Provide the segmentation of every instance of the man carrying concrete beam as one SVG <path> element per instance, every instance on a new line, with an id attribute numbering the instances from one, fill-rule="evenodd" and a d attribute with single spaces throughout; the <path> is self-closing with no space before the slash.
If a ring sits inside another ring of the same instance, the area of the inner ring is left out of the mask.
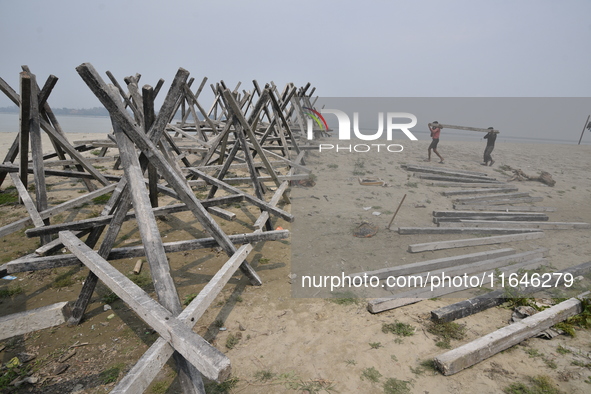
<path id="1" fill-rule="evenodd" d="M 494 159 L 493 161 L 491 154 L 494 149 L 497 133 L 494 132 L 494 128 L 489 126 L 488 130 L 490 130 L 484 137 L 484 139 L 487 139 L 487 144 L 484 153 L 484 161 L 483 166 L 487 166 L 490 161 L 490 165 L 491 167 L 494 163 Z"/>
<path id="2" fill-rule="evenodd" d="M 441 128 L 437 121 L 435 121 L 431 124 L 429 124 L 429 128 L 431 132 L 431 135 L 432 141 L 428 148 L 428 157 L 427 161 L 431 161 L 431 149 L 440 159 L 440 163 L 443 164 L 444 160 L 442 156 L 438 153 L 437 148 L 439 141 L 440 134 Z"/>

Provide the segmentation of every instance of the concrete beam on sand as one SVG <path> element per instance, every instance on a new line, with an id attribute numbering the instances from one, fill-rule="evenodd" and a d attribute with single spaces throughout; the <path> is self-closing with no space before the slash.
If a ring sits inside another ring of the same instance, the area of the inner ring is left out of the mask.
<path id="1" fill-rule="evenodd" d="M 417 278 L 421 278 L 425 283 L 430 283 L 433 277 L 445 275 L 450 277 L 461 276 L 465 274 L 474 274 L 493 269 L 505 267 L 512 267 L 518 263 L 530 262 L 538 259 L 542 259 L 549 249 L 544 248 L 538 248 L 530 251 L 523 252 L 497 257 L 485 257 L 480 260 L 459 265 L 455 265 L 450 267 L 440 267 L 412 275 Z M 390 290 L 395 290 L 395 287 L 385 287 Z"/>
<path id="2" fill-rule="evenodd" d="M 388 297 L 371 300 L 368 303 L 368 310 L 372 313 L 377 313 L 415 303 L 429 298 L 438 297 L 475 287 L 468 284 L 466 286 L 462 285 L 458 286 L 437 286 L 432 289 L 427 285 Z M 530 259 L 514 264 L 493 270 L 487 269 L 483 272 L 481 266 L 478 275 L 478 280 L 481 276 L 483 281 L 492 275 L 496 274 L 496 270 L 508 274 L 517 272 L 521 269 L 534 269 L 546 263 L 546 259 L 541 258 Z M 440 270 L 439 275 L 442 275 Z"/>
<path id="3" fill-rule="evenodd" d="M 447 173 L 456 174 L 464 176 L 471 176 L 488 177 L 487 173 L 472 171 L 463 170 L 441 167 L 417 165 L 411 164 L 407 164 L 405 165 L 401 165 L 401 167 L 410 171 L 420 172 L 437 173 Z"/>
<path id="4" fill-rule="evenodd" d="M 460 265 L 472 263 L 488 259 L 498 258 L 515 254 L 515 250 L 510 248 L 505 248 L 494 250 L 460 255 L 449 257 L 430 260 L 402 265 L 393 267 L 389 267 L 377 270 L 367 271 L 348 275 L 352 277 L 355 276 L 363 277 L 364 275 L 371 276 L 375 276 L 381 279 L 385 279 L 389 276 L 396 276 L 420 273 L 436 269 L 447 268 Z"/>
<path id="5" fill-rule="evenodd" d="M 477 216 L 505 216 L 509 217 L 518 215 L 533 217 L 545 218 L 549 217 L 544 213 L 530 212 L 508 212 L 490 211 L 492 212 L 482 211 L 477 212 L 466 210 L 450 210 L 448 211 L 433 211 L 432 214 L 435 217 L 454 217 Z"/>
<path id="6" fill-rule="evenodd" d="M 539 232 L 539 229 L 533 228 L 522 228 L 516 229 L 498 228 L 466 227 L 399 227 L 397 232 L 401 235 L 428 234 L 487 234 L 513 234 L 529 232 Z"/>
<path id="7" fill-rule="evenodd" d="M 529 221 L 525 222 L 519 221 L 499 221 L 481 220 L 461 219 L 457 222 L 440 222 L 439 227 L 489 227 L 491 226 L 507 228 L 535 228 L 547 230 L 557 230 L 580 229 L 587 229 L 591 228 L 591 224 L 582 222 L 543 222 Z"/>
<path id="8" fill-rule="evenodd" d="M 481 177 L 456 175 L 433 174 L 426 173 L 413 173 L 414 177 L 422 179 L 440 181 L 456 182 L 473 183 L 502 183 L 494 178 Z"/>
<path id="9" fill-rule="evenodd" d="M 490 180 L 496 180 L 496 178 L 493 178 L 486 175 L 475 175 L 459 173 L 451 171 L 444 170 L 432 171 L 425 171 L 414 169 L 407 169 L 413 172 L 413 176 L 418 177 L 422 177 L 425 175 L 432 175 L 454 177 L 465 178 L 475 180 L 481 180 L 482 182 L 486 182 Z"/>
<path id="10" fill-rule="evenodd" d="M 480 132 L 491 133 L 491 132 L 496 134 L 500 133 L 499 130 L 494 129 L 490 128 L 486 129 L 487 128 L 479 128 L 467 126 L 450 125 L 444 124 L 436 124 L 441 128 L 454 129 L 459 130 L 478 131 Z M 429 122 L 428 126 L 431 127 L 435 124 Z"/>
<path id="11" fill-rule="evenodd" d="M 473 183 L 451 182 L 431 182 L 426 185 L 438 187 L 463 188 L 496 188 L 508 185 L 502 182 L 493 182 Z"/>
<path id="12" fill-rule="evenodd" d="M 493 194 L 480 196 L 468 197 L 464 197 L 455 199 L 456 203 L 460 203 L 491 200 L 500 199 L 523 198 L 527 197 L 531 197 L 528 192 L 518 192 L 514 193 Z"/>
<path id="13" fill-rule="evenodd" d="M 577 298 L 573 298 L 507 326 L 434 358 L 434 362 L 438 369 L 445 375 L 451 375 L 480 362 L 533 336 L 570 317 L 581 313 L 583 308 L 580 298 L 588 295 L 588 291 Z"/>
<path id="14" fill-rule="evenodd" d="M 502 198 L 486 200 L 466 201 L 456 201 L 457 205 L 463 204 L 468 205 L 472 204 L 477 205 L 498 205 L 515 204 L 528 203 L 539 202 L 543 201 L 543 197 L 524 197 L 520 198 Z"/>
<path id="15" fill-rule="evenodd" d="M 432 311 L 431 314 L 431 320 L 438 322 L 448 322 L 463 318 L 479 312 L 499 305 L 507 301 L 508 297 L 506 288 L 497 290 L 449 305 Z M 581 275 L 585 275 L 591 272 L 591 262 L 581 264 L 557 271 L 553 273 L 550 282 L 543 285 L 551 287 L 545 287 L 539 286 L 535 287 L 531 286 L 521 286 L 515 290 L 519 297 L 531 294 L 532 295 L 538 292 L 561 286 L 564 286 L 566 274 L 570 275 L 574 278 Z"/>
<path id="16" fill-rule="evenodd" d="M 65 323 L 65 317 L 68 307 L 68 302 L 62 302 L 39 308 L 31 310 L 0 317 L 0 341 L 14 336 L 21 335 L 31 332 L 59 325 Z"/>
<path id="17" fill-rule="evenodd" d="M 488 216 L 484 215 L 480 216 L 470 216 L 448 217 L 437 217 L 433 218 L 433 223 L 438 224 L 445 222 L 457 222 L 463 219 L 469 219 L 491 221 L 547 221 L 549 218 L 539 217 L 531 217 L 531 216 L 515 214 L 516 215 L 500 216 Z M 498 227 L 503 227 L 502 225 Z"/>
<path id="18" fill-rule="evenodd" d="M 515 187 L 503 187 L 501 188 L 488 188 L 476 189 L 478 188 L 456 190 L 444 191 L 440 193 L 444 196 L 469 195 L 477 194 L 496 193 L 517 192 L 519 188 Z"/>
<path id="19" fill-rule="evenodd" d="M 511 242 L 529 240 L 543 238 L 544 234 L 541 230 L 540 232 L 536 232 L 516 234 L 494 236 L 486 237 L 474 238 L 455 240 L 441 241 L 409 245 L 408 252 L 415 253 L 427 251 L 432 251 L 456 248 L 472 246 L 476 246 L 497 244 Z"/>
<path id="20" fill-rule="evenodd" d="M 453 205 L 453 208 L 459 210 L 486 211 L 494 211 L 517 212 L 555 212 L 557 208 L 549 207 L 525 206 L 499 205 L 477 205 L 467 204 L 465 205 Z"/>

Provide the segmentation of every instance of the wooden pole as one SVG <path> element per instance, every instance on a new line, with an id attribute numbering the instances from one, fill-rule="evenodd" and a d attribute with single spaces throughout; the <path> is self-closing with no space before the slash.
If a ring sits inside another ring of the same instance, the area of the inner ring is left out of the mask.
<path id="1" fill-rule="evenodd" d="M 212 380 L 223 381 L 230 375 L 231 368 L 229 359 L 218 350 L 208 343 L 189 328 L 172 313 L 156 301 L 130 280 L 114 268 L 98 254 L 69 232 L 61 232 L 60 237 L 65 246 L 69 249 L 113 291 L 149 325 L 192 364 L 198 368 L 203 375 Z"/>
<path id="2" fill-rule="evenodd" d="M 26 188 L 16 173 L 10 173 L 11 181 L 12 179 L 13 184 L 17 190 L 19 197 L 25 206 L 30 217 L 36 227 L 43 227 L 45 223 L 44 223 L 43 219 L 39 213 L 38 209 L 35 205 L 30 196 Z"/>
<path id="3" fill-rule="evenodd" d="M 150 199 L 146 190 L 141 167 L 135 151 L 134 145 L 120 129 L 118 124 L 113 122 L 122 162 L 129 185 L 137 222 L 143 244 L 146 249 L 146 257 L 149 264 L 160 303 L 174 314 L 179 314 L 182 308 L 171 277 L 169 265 L 159 232 L 156 220 L 150 205 Z"/>
<path id="4" fill-rule="evenodd" d="M 58 78 L 54 75 L 50 75 L 46 81 L 43 87 L 39 92 L 38 96 L 39 100 L 38 107 L 39 105 L 40 116 L 42 116 L 47 120 L 49 120 L 49 114 L 52 114 L 51 109 L 47 103 L 47 100 L 53 88 L 57 82 Z M 61 160 L 65 159 L 65 155 L 63 150 L 61 148 L 56 142 L 51 139 L 51 142 L 54 148 L 56 153 Z M 22 66 L 24 71 L 30 72 L 27 66 Z"/>
<path id="5" fill-rule="evenodd" d="M 36 271 L 44 269 L 55 268 L 75 265 L 79 263 L 75 256 L 69 254 L 65 255 L 47 256 L 39 256 L 31 254 L 4 264 L 0 265 L 0 274 L 5 275 L 28 271 Z M 252 233 L 231 235 L 229 237 L 232 242 L 237 245 L 250 243 L 279 240 L 289 238 L 289 230 L 278 230 L 259 232 L 260 226 L 259 229 Z M 167 253 L 174 253 L 206 248 L 212 248 L 219 245 L 213 237 L 181 241 L 171 242 L 162 244 Z M 143 245 L 129 247 L 117 248 L 111 249 L 106 258 L 109 260 L 116 260 L 126 258 L 137 258 L 145 256 L 146 251 Z M 71 324 L 77 324 L 74 320 Z"/>
<path id="6" fill-rule="evenodd" d="M 132 76 L 124 77 L 124 81 L 127 85 L 128 90 L 131 98 L 135 106 L 138 110 L 136 113 L 136 120 L 142 128 L 145 124 L 144 117 L 144 113 L 141 109 L 145 104 L 139 90 L 137 77 Z"/>
<path id="7" fill-rule="evenodd" d="M 405 194 L 400 202 L 398 207 L 395 212 L 391 220 L 386 228 L 389 230 L 392 223 L 393 223 L 394 219 L 396 216 L 404 201 L 406 197 L 406 194 Z"/>
<path id="8" fill-rule="evenodd" d="M 109 224 L 115 215 L 107 214 L 103 214 L 97 217 L 70 222 L 61 223 L 45 226 L 38 231 L 27 232 L 35 229 L 26 230 L 25 234 L 29 237 L 39 236 L 43 234 L 51 234 L 66 230 L 79 230 L 90 229 L 99 226 L 103 226 Z M 242 195 L 230 195 L 208 200 L 203 200 L 202 203 L 205 208 L 209 208 L 228 203 L 242 202 L 244 199 Z M 175 204 L 162 207 L 153 208 L 154 216 L 164 216 L 173 213 L 188 211 L 190 209 L 184 204 Z M 125 215 L 124 220 L 126 221 L 135 218 L 135 213 L 130 212 Z M 1 231 L 5 227 L 0 227 L 0 236 L 5 234 Z M 113 185 L 110 190 L 114 189 L 116 185 Z M 61 211 L 67 210 L 63 208 Z M 82 203 L 77 204 L 81 205 Z"/>
<path id="9" fill-rule="evenodd" d="M 131 199 L 130 192 L 121 190 L 118 208 L 113 218 L 110 223 L 106 234 L 99 248 L 98 254 L 104 258 L 108 256 L 124 221 L 124 218 L 131 205 Z M 68 325 L 72 326 L 79 324 L 88 305 L 98 281 L 98 277 L 95 273 L 91 271 L 84 282 L 83 287 L 77 299 L 72 308 L 71 313 L 68 319 Z M 95 227 L 85 241 L 87 245 L 92 249 L 97 242 L 105 227 L 104 225 Z M 116 207 L 110 207 L 109 201 L 103 209 L 102 215 L 111 213 Z M 112 197 L 118 194 L 116 189 Z"/>
<path id="10" fill-rule="evenodd" d="M 120 151 L 120 155 L 128 182 L 138 225 L 143 244 L 146 250 L 146 258 L 150 266 L 150 270 L 159 302 L 169 311 L 176 316 L 183 310 L 170 271 L 169 263 L 164 249 L 155 217 L 151 208 L 151 202 L 143 178 L 143 172 L 133 144 L 121 130 L 118 123 L 113 122 L 114 131 Z M 193 392 L 198 387 L 202 386 L 201 378 L 198 372 L 180 354 L 175 353 L 174 358 L 179 369 L 179 375 L 185 393 Z"/>
<path id="11" fill-rule="evenodd" d="M 30 140 L 34 174 L 37 211 L 40 212 L 46 210 L 48 206 L 43 160 L 43 154 L 40 125 L 39 121 L 38 88 L 34 74 L 29 74 L 31 83 L 30 112 Z M 40 236 L 41 246 L 51 241 L 50 236 Z M 50 223 L 48 218 L 43 220 L 46 225 Z"/>
<path id="12" fill-rule="evenodd" d="M 115 185 L 110 185 L 93 192 L 47 209 L 39 213 L 43 219 L 53 216 L 72 208 L 82 205 L 92 199 L 112 191 L 115 187 Z M 31 216 L 0 227 L 0 237 L 5 236 L 21 229 L 31 224 L 32 221 Z"/>
<path id="13" fill-rule="evenodd" d="M 227 236 L 209 214 L 195 196 L 183 177 L 176 173 L 157 149 L 152 139 L 158 141 L 172 115 L 166 116 L 165 107 L 169 106 L 171 111 L 176 101 L 167 97 L 156 120 L 150 129 L 149 137 L 136 125 L 127 113 L 123 110 L 122 105 L 114 100 L 106 88 L 106 84 L 90 64 L 86 63 L 76 68 L 78 72 L 104 106 L 109 110 L 112 120 L 120 125 L 126 134 L 143 153 L 141 160 L 145 158 L 146 166 L 148 161 L 155 166 L 160 173 L 179 195 L 180 199 L 187 205 L 202 225 L 218 242 L 228 256 L 234 255 L 236 249 Z M 261 279 L 248 263 L 244 262 L 240 268 L 253 285 L 262 285 Z M 179 80 L 173 81 L 173 86 L 178 84 L 178 89 L 172 86 L 169 95 L 175 94 L 175 97 L 180 97 L 182 86 L 188 75 L 187 70 L 179 69 Z"/>
<path id="14" fill-rule="evenodd" d="M 155 115 L 154 110 L 154 92 L 151 86 L 145 84 L 142 89 L 142 94 L 144 118 L 144 128 L 147 133 L 154 122 Z M 156 170 L 152 165 L 148 165 L 149 193 L 150 202 L 152 207 L 158 207 L 158 189 L 157 187 L 159 176 Z"/>
<path id="15" fill-rule="evenodd" d="M 17 157 L 19 152 L 20 138 L 20 132 L 18 132 L 16 137 L 8 151 L 2 163 L 13 163 L 14 161 Z M 0 186 L 1 186 L 5 179 L 8 172 L 8 171 L 4 170 L 0 170 Z"/>
<path id="16" fill-rule="evenodd" d="M 20 157 L 20 178 L 26 189 L 28 185 L 28 164 L 29 142 L 30 120 L 31 83 L 30 74 L 24 71 L 20 73 L 21 106 L 20 104 L 20 143 L 19 147 Z"/>
<path id="17" fill-rule="evenodd" d="M 244 195 L 245 200 L 262 209 L 268 211 L 274 215 L 278 216 L 289 222 L 293 222 L 295 218 L 287 212 L 281 209 L 272 206 L 263 200 L 257 198 L 248 194 L 244 194 L 241 190 L 204 173 L 196 168 L 190 168 L 189 171 L 203 179 L 208 183 L 216 186 L 230 193 L 239 194 Z"/>
<path id="18" fill-rule="evenodd" d="M 127 106 L 131 109 L 135 116 L 139 111 L 137 107 L 135 105 L 131 100 L 131 94 L 127 94 L 123 89 L 114 76 L 108 69 L 105 73 L 118 90 L 124 101 Z"/>
<path id="19" fill-rule="evenodd" d="M 580 143 L 581 143 L 584 132 L 587 127 L 588 123 L 589 125 L 589 120 L 591 117 L 591 115 L 589 115 L 584 125 L 580 138 L 578 142 L 578 145 L 580 145 Z"/>
<path id="20" fill-rule="evenodd" d="M 207 80 L 205 78 L 196 95 L 193 95 L 188 85 L 184 85 L 184 92 L 187 99 L 191 101 L 199 110 L 203 114 L 205 122 L 212 128 L 212 132 L 215 134 L 217 130 L 216 126 L 213 122 L 208 116 L 204 108 L 200 104 L 197 99 L 197 97 L 201 90 L 204 82 Z M 199 121 L 196 117 L 195 121 L 197 122 Z"/>
<path id="21" fill-rule="evenodd" d="M 162 338 L 158 338 L 155 342 L 113 390 L 112 393 L 123 393 L 130 394 L 135 393 L 139 394 L 144 392 L 171 355 L 174 350 L 170 344 Z M 189 327 L 193 327 L 235 272 L 240 264 L 248 255 L 252 250 L 252 246 L 249 244 L 241 247 L 237 251 L 211 279 L 208 283 L 188 306 L 178 315 L 177 319 L 181 322 Z"/>

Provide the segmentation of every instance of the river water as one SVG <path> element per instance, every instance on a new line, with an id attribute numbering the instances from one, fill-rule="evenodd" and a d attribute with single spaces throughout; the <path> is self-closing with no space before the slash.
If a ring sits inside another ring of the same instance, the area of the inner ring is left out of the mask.
<path id="1" fill-rule="evenodd" d="M 62 116 L 57 117 L 59 123 L 65 133 L 108 133 L 112 130 L 110 117 L 67 116 Z M 0 132 L 19 132 L 19 115 L 16 113 L 0 113 Z"/>
<path id="2" fill-rule="evenodd" d="M 110 118 L 106 117 L 74 116 L 67 116 L 62 115 L 57 118 L 65 133 L 108 133 L 112 130 Z M 544 138 L 532 136 L 516 136 L 501 133 L 497 139 L 497 143 L 539 143 L 562 144 L 577 144 L 581 132 L 580 128 L 579 130 L 571 130 L 568 134 L 563 133 L 555 135 L 556 138 Z M 442 142 L 446 140 L 451 141 L 481 141 L 484 133 L 456 130 L 451 130 L 443 129 L 441 136 Z M 19 115 L 15 113 L 0 113 L 0 132 L 18 132 L 19 122 Z M 422 130 L 418 127 L 412 131 L 420 141 L 430 141 L 430 136 L 428 130 Z M 581 144 L 587 145 L 591 145 L 591 132 L 586 131 Z M 361 132 L 367 134 L 374 134 L 375 130 L 361 128 Z"/>

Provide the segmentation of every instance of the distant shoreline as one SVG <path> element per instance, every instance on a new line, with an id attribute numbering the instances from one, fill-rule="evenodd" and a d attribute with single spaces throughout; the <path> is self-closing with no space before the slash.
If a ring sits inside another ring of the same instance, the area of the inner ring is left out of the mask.
<path id="1" fill-rule="evenodd" d="M 112 127 L 109 115 L 69 114 L 56 114 L 65 133 L 109 133 Z M 536 137 L 517 136 L 511 135 L 501 132 L 497 140 L 497 145 L 505 143 L 563 144 L 566 145 L 576 145 L 580 136 L 580 131 L 576 131 L 568 134 L 569 139 L 559 139 Z M 440 145 L 452 144 L 456 142 L 480 142 L 484 143 L 483 137 L 484 133 L 466 132 L 451 130 L 443 130 Z M 18 112 L 2 112 L 2 108 L 0 108 L 0 133 L 13 132 L 18 131 Z M 430 141 L 429 131 L 425 130 L 412 130 L 420 141 Z M 591 145 L 591 133 L 585 131 L 581 145 Z M 375 133 L 375 129 L 369 129 L 361 128 L 361 132 L 368 135 Z M 385 138 L 373 142 L 382 143 L 386 141 Z M 334 141 L 338 141 L 336 138 L 336 134 L 333 130 Z M 326 140 L 328 144 L 333 138 L 329 138 Z"/>
<path id="2" fill-rule="evenodd" d="M 96 107 L 92 108 L 80 109 L 68 108 L 65 107 L 61 108 L 52 108 L 53 114 L 60 116 L 73 116 L 96 117 L 108 117 L 109 115 L 108 111 L 102 107 Z M 0 113 L 9 114 L 18 114 L 20 109 L 16 106 L 11 107 L 0 107 Z"/>
<path id="3" fill-rule="evenodd" d="M 72 117 L 95 118 L 110 118 L 110 115 L 106 109 L 97 107 L 92 109 L 70 109 L 66 108 L 58 109 L 52 109 L 54 114 L 60 117 L 65 116 Z M 14 115 L 18 116 L 19 112 L 18 107 L 10 108 L 5 107 L 0 109 L 0 115 L 4 114 L 9 115 Z M 181 119 L 180 112 L 175 115 L 174 119 Z"/>
<path id="4" fill-rule="evenodd" d="M 108 133 L 112 129 L 111 120 L 109 116 L 71 114 L 65 115 L 57 115 L 58 122 L 65 133 L 87 133 L 91 134 L 100 133 Z M 13 132 L 17 132 L 19 125 L 19 113 L 0 113 L 0 133 Z"/>
<path id="5" fill-rule="evenodd" d="M 62 116 L 75 117 L 94 118 L 109 118 L 109 115 L 97 115 L 79 114 L 57 114 L 61 117 Z M 15 115 L 19 116 L 19 113 L 9 112 L 4 112 L 0 111 L 0 114 Z"/>

